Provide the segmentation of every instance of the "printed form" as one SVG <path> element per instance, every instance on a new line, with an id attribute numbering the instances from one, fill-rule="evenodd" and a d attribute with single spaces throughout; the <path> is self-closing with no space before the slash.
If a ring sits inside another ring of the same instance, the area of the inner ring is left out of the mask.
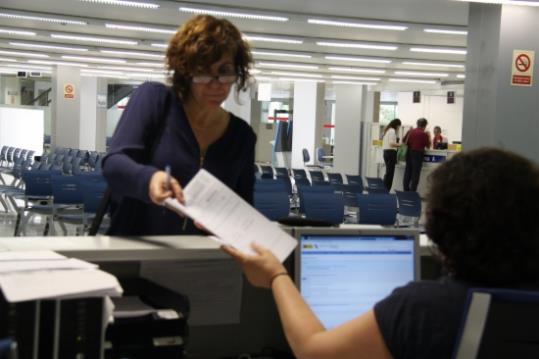
<path id="1" fill-rule="evenodd" d="M 183 190 L 186 205 L 182 205 L 175 199 L 166 199 L 164 205 L 168 208 L 181 214 L 186 215 L 199 223 L 216 236 L 215 240 L 222 244 L 230 245 L 245 253 L 254 254 L 250 246 L 250 242 L 255 242 L 270 250 L 282 263 L 294 249 L 297 244 L 296 240 L 281 229 L 277 224 L 270 221 L 215 177 L 202 168 Z"/>

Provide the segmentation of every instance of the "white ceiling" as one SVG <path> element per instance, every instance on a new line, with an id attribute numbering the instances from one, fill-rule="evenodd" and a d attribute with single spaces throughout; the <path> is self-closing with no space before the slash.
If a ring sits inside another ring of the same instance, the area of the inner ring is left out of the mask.
<path id="1" fill-rule="evenodd" d="M 180 6 L 203 7 L 219 6 L 221 10 L 254 11 L 271 15 L 287 16 L 291 19 L 286 22 L 276 22 L 230 18 L 244 34 L 274 36 L 302 40 L 303 44 L 287 44 L 256 41 L 251 42 L 254 51 L 281 52 L 310 56 L 310 58 L 292 58 L 255 54 L 256 68 L 266 72 L 258 76 L 286 76 L 270 74 L 271 71 L 292 71 L 284 68 L 264 68 L 259 62 L 311 64 L 319 69 L 303 70 L 303 73 L 319 74 L 329 82 L 332 75 L 378 78 L 377 83 L 385 85 L 389 78 L 405 78 L 454 82 L 463 82 L 455 76 L 464 73 L 464 68 L 443 66 L 403 65 L 402 61 L 464 65 L 466 55 L 411 52 L 410 47 L 429 47 L 465 49 L 467 36 L 426 33 L 423 28 L 466 30 L 468 9 L 468 3 L 446 0 L 250 0 L 191 2 L 152 0 L 147 1 L 159 5 L 159 9 L 143 9 L 70 0 L 1 0 L 0 5 L 0 69 L 28 69 L 28 56 L 21 54 L 6 54 L 1 51 L 29 52 L 49 57 L 35 60 L 56 61 L 73 61 L 88 64 L 89 68 L 100 66 L 116 66 L 108 64 L 92 64 L 86 61 L 61 59 L 62 55 L 108 58 L 126 60 L 124 65 L 115 65 L 133 69 L 142 68 L 137 62 L 162 62 L 160 58 L 138 55 L 104 53 L 101 51 L 116 50 L 142 52 L 159 55 L 165 50 L 150 45 L 154 43 L 165 43 L 170 35 L 140 31 L 105 28 L 106 23 L 141 26 L 173 30 L 192 15 L 178 11 Z M 408 26 L 406 31 L 396 31 L 315 25 L 307 23 L 307 19 L 312 17 L 334 20 Z M 335 41 L 397 46 L 395 51 L 318 46 L 317 41 Z M 137 45 L 91 43 L 87 41 L 53 38 L 50 34 L 65 35 L 93 36 L 136 41 Z M 1 13 L 60 18 L 85 21 L 87 25 L 58 24 L 25 19 L 14 19 L 1 17 Z M 324 57 L 332 55 L 353 56 L 371 59 L 390 59 L 390 64 L 329 60 Z M 85 52 L 59 49 L 28 48 L 12 42 L 78 47 L 87 48 Z M 348 73 L 329 69 L 330 65 L 384 71 L 383 73 Z M 447 77 L 437 75 L 421 76 L 417 74 L 395 75 L 393 71 L 426 71 L 436 73 L 447 73 Z M 37 36 L 25 36 L 9 34 L 1 30 L 22 30 L 35 32 Z M 116 72 L 120 77 L 135 71 L 107 69 Z"/>

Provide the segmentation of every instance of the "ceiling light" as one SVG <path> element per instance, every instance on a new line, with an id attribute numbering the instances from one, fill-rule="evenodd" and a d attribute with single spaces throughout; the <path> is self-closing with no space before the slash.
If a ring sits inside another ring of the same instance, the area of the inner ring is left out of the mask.
<path id="1" fill-rule="evenodd" d="M 0 34 L 16 35 L 23 36 L 36 36 L 36 32 L 17 30 L 13 30 L 4 28 L 0 28 Z"/>
<path id="2" fill-rule="evenodd" d="M 144 72 L 152 72 L 155 71 L 151 69 L 147 69 L 128 67 L 108 66 L 98 66 L 99 69 L 116 70 L 121 71 L 125 71 Z"/>
<path id="3" fill-rule="evenodd" d="M 21 69 L 36 70 L 40 70 L 49 71 L 53 69 L 50 67 L 38 66 L 34 65 L 20 64 L 9 64 L 4 66 L 11 67 Z"/>
<path id="4" fill-rule="evenodd" d="M 82 72 L 82 70 L 80 75 L 83 77 L 102 77 L 106 78 L 123 79 L 128 79 L 128 77 L 124 75 L 112 75 L 104 73 L 98 73 Z"/>
<path id="5" fill-rule="evenodd" d="M 302 44 L 303 40 L 296 39 L 282 38 L 266 36 L 252 35 L 245 35 L 244 33 L 243 37 L 248 41 L 272 42 L 278 43 L 297 44 Z"/>
<path id="6" fill-rule="evenodd" d="M 457 74 L 457 76 L 455 77 L 463 79 L 466 78 L 465 74 Z"/>
<path id="7" fill-rule="evenodd" d="M 80 71 L 82 72 L 89 73 L 95 73 L 111 75 L 122 75 L 124 74 L 120 71 L 99 70 L 97 69 L 84 69 Z"/>
<path id="8" fill-rule="evenodd" d="M 124 25 L 118 24 L 110 24 L 108 23 L 104 26 L 111 29 L 129 30 L 145 32 L 156 33 L 168 34 L 172 34 L 176 33 L 176 30 L 168 29 L 157 28 L 141 26 Z"/>
<path id="9" fill-rule="evenodd" d="M 151 43 L 152 48 L 153 47 L 162 48 L 168 48 L 168 44 L 162 43 Z"/>
<path id="10" fill-rule="evenodd" d="M 319 66 L 313 65 L 289 64 L 291 63 L 273 63 L 263 62 L 259 62 L 258 61 L 257 66 L 264 67 L 272 67 L 283 68 L 304 69 L 308 69 L 315 70 L 319 68 Z"/>
<path id="11" fill-rule="evenodd" d="M 384 74 L 386 70 L 370 69 L 357 68 L 339 67 L 328 67 L 329 71 L 346 72 L 366 73 Z"/>
<path id="12" fill-rule="evenodd" d="M 235 17 L 244 19 L 255 20 L 264 20 L 269 21 L 284 22 L 289 21 L 289 17 L 277 16 L 266 15 L 244 12 L 230 11 L 207 9 L 202 8 L 186 7 L 180 7 L 178 11 L 183 12 L 198 14 L 207 14 L 222 17 Z"/>
<path id="13" fill-rule="evenodd" d="M 143 62 L 142 62 L 137 62 L 136 65 L 142 66 L 146 66 L 156 68 L 165 69 L 165 65 L 162 63 Z"/>
<path id="14" fill-rule="evenodd" d="M 362 58 L 358 57 L 338 56 L 325 56 L 325 59 L 331 60 L 344 61 L 362 62 L 373 63 L 381 63 L 388 64 L 392 62 L 391 60 L 382 59 L 378 59 Z"/>
<path id="15" fill-rule="evenodd" d="M 346 80 L 350 80 L 369 81 L 380 81 L 380 78 L 374 77 L 359 77 L 349 76 L 335 75 L 331 75 L 332 80 L 333 79 Z"/>
<path id="16" fill-rule="evenodd" d="M 125 74 L 129 77 L 141 78 L 139 77 L 146 78 L 158 79 L 162 79 L 166 78 L 166 76 L 165 74 L 161 74 L 143 73 L 127 73 Z"/>
<path id="17" fill-rule="evenodd" d="M 18 62 L 17 60 L 10 58 L 6 58 L 0 57 L 0 62 Z"/>
<path id="18" fill-rule="evenodd" d="M 332 81 L 333 84 L 341 84 L 358 85 L 377 85 L 376 83 L 370 82 L 365 82 L 347 81 Z"/>
<path id="19" fill-rule="evenodd" d="M 109 5 L 125 6 L 130 7 L 144 8 L 151 9 L 156 9 L 160 7 L 158 4 L 151 3 L 145 2 L 141 2 L 118 0 L 79 0 L 79 1 L 95 3 Z"/>
<path id="20" fill-rule="evenodd" d="M 272 71 L 271 74 L 276 75 L 284 76 L 297 77 L 319 78 L 322 78 L 323 76 L 319 74 L 315 74 L 295 73 L 287 72 L 277 71 Z"/>
<path id="21" fill-rule="evenodd" d="M 539 3 L 525 0 L 524 1 L 510 0 L 456 0 L 459 1 L 467 2 L 482 3 L 490 4 L 511 5 L 532 6 L 534 7 L 539 6 Z"/>
<path id="22" fill-rule="evenodd" d="M 431 84 L 435 84 L 438 82 L 434 80 L 425 80 L 407 79 L 396 79 L 390 78 L 389 81 L 390 82 L 410 83 L 414 83 Z"/>
<path id="23" fill-rule="evenodd" d="M 439 73 L 425 72 L 405 71 L 394 71 L 395 76 L 396 75 L 403 76 L 416 76 L 435 77 L 446 77 L 449 75 L 446 73 Z"/>
<path id="24" fill-rule="evenodd" d="M 31 43 L 13 42 L 9 42 L 10 45 L 15 46 L 32 48 L 47 49 L 52 49 L 68 51 L 88 51 L 88 49 L 87 48 L 77 47 L 72 47 L 53 45 L 35 44 Z"/>
<path id="25" fill-rule="evenodd" d="M 320 46 L 338 47 L 353 48 L 371 49 L 380 50 L 394 51 L 398 49 L 398 47 L 397 46 L 389 45 L 374 45 L 363 43 L 353 43 L 335 42 L 321 41 L 317 41 L 316 44 Z"/>
<path id="26" fill-rule="evenodd" d="M 312 58 L 312 56 L 311 55 L 297 54 L 290 53 L 276 52 L 271 52 L 254 50 L 250 52 L 254 55 L 265 56 L 291 57 L 294 58 Z"/>
<path id="27" fill-rule="evenodd" d="M 58 61 L 38 60 L 28 60 L 28 63 L 40 64 L 53 65 L 65 66 L 84 67 L 88 67 L 88 65 L 86 64 L 77 63 L 69 62 Z"/>
<path id="28" fill-rule="evenodd" d="M 130 51 L 110 50 L 98 50 L 102 53 L 109 54 L 121 55 L 134 56 L 146 57 L 157 58 L 163 59 L 165 56 L 161 54 L 145 52 Z"/>
<path id="29" fill-rule="evenodd" d="M 17 71 L 14 69 L 8 69 L 0 68 L 0 74 L 16 74 Z"/>
<path id="30" fill-rule="evenodd" d="M 454 54 L 459 54 L 464 55 L 468 52 L 465 50 L 456 49 L 442 48 L 431 48 L 419 47 L 417 48 L 413 47 L 409 50 L 413 52 L 435 53 Z"/>
<path id="31" fill-rule="evenodd" d="M 85 62 L 106 63 L 114 63 L 121 64 L 126 63 L 126 60 L 120 59 L 113 59 L 101 58 L 89 57 L 75 56 L 63 55 L 62 57 L 63 59 L 80 61 Z"/>
<path id="32" fill-rule="evenodd" d="M 422 66 L 441 67 L 449 67 L 460 68 L 464 68 L 464 65 L 460 64 L 437 63 L 419 62 L 413 62 L 406 61 L 402 62 L 403 65 Z"/>
<path id="33" fill-rule="evenodd" d="M 283 77 L 279 77 L 275 80 L 277 81 L 281 81 L 300 82 L 326 82 L 322 79 L 317 79 L 305 78 Z"/>
<path id="34" fill-rule="evenodd" d="M 55 23 L 66 25 L 66 24 L 73 25 L 87 25 L 87 22 L 76 20 L 71 20 L 63 18 L 43 17 L 39 16 L 35 16 L 23 15 L 12 13 L 0 12 L 0 17 L 5 18 L 21 20 L 26 20 L 46 22 Z"/>
<path id="35" fill-rule="evenodd" d="M 390 25 L 381 25 L 365 23 L 355 22 L 349 22 L 329 20 L 317 19 L 308 19 L 308 23 L 313 24 L 322 25 L 337 26 L 342 27 L 365 28 L 383 30 L 405 31 L 408 27 L 404 26 Z"/>
<path id="36" fill-rule="evenodd" d="M 53 38 L 63 39 L 70 40 L 84 41 L 102 43 L 120 44 L 127 45 L 137 45 L 138 43 L 137 41 L 105 38 L 98 37 L 84 36 L 65 35 L 61 34 L 51 34 L 50 36 Z"/>
<path id="37" fill-rule="evenodd" d="M 429 33 L 449 34 L 452 35 L 467 35 L 468 32 L 464 30 L 452 30 L 440 29 L 426 28 L 422 31 Z"/>
<path id="38" fill-rule="evenodd" d="M 0 50 L 0 54 L 15 56 L 26 57 L 48 58 L 49 58 L 49 55 L 43 54 L 32 53 L 26 52 L 12 51 L 4 50 Z"/>

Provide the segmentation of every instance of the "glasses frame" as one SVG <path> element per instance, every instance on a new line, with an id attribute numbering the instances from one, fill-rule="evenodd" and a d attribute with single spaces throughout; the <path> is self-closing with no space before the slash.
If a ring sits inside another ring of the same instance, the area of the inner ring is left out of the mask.
<path id="1" fill-rule="evenodd" d="M 192 83 L 197 84 L 205 84 L 205 85 L 209 84 L 214 80 L 218 82 L 219 84 L 230 85 L 236 82 L 238 78 L 238 74 L 222 74 L 218 75 L 197 75 L 191 76 L 191 79 Z"/>

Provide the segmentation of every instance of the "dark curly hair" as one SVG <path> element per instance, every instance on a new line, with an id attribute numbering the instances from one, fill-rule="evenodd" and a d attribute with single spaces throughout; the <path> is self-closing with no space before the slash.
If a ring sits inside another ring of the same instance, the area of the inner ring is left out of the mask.
<path id="1" fill-rule="evenodd" d="M 437 246 L 445 268 L 458 279 L 485 285 L 500 285 L 537 283 L 539 279 L 539 167 L 523 157 L 503 150 L 491 148 L 483 148 L 455 155 L 452 159 L 442 164 L 430 177 L 431 185 L 427 202 L 427 218 L 426 229 L 429 236 Z"/>
<path id="2" fill-rule="evenodd" d="M 243 40 L 240 31 L 229 21 L 225 19 L 220 19 L 207 15 L 198 15 L 188 20 L 182 25 L 171 39 L 166 54 L 166 66 L 172 73 L 171 78 L 172 86 L 185 98 L 190 91 L 191 77 L 194 73 L 208 71 L 212 65 L 221 59 L 224 54 L 233 54 L 235 71 L 238 76 L 237 83 L 238 91 L 246 88 L 246 84 L 249 77 L 249 68 L 252 62 L 249 44 Z"/>

